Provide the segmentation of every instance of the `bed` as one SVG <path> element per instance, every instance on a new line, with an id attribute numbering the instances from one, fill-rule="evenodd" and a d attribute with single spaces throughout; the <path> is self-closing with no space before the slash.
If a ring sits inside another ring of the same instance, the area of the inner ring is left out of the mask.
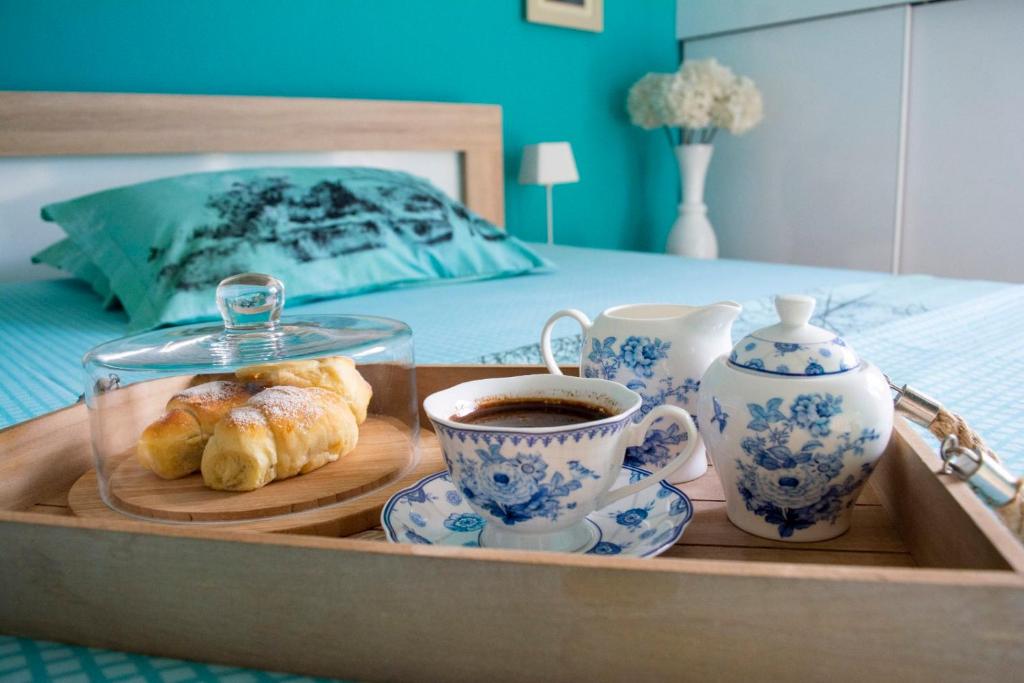
<path id="1" fill-rule="evenodd" d="M 816 323 L 833 329 L 900 383 L 910 383 L 964 413 L 1014 469 L 1024 470 L 1024 437 L 1015 425 L 1024 413 L 1024 361 L 1016 343 L 1024 334 L 1024 287 L 1008 284 L 723 260 L 697 261 L 661 255 L 541 245 L 531 245 L 557 267 L 555 271 L 515 278 L 389 290 L 289 307 L 288 313 L 360 313 L 393 317 L 411 324 L 419 363 L 537 363 L 539 331 L 550 314 L 561 308 L 576 307 L 591 315 L 613 305 L 645 301 L 703 304 L 727 298 L 745 304 L 734 338 L 772 321 L 771 295 L 781 292 L 811 293 L 820 300 Z M 450 150 L 460 155 L 460 198 L 473 210 L 500 225 L 503 217 L 503 167 L 500 108 L 489 106 L 319 100 L 82 94 L 8 93 L 0 95 L 0 156 L 13 158 L 119 154 L 176 154 L 206 152 L 297 152 L 321 150 Z M 0 283 L 0 428 L 12 425 L 74 403 L 82 392 L 79 358 L 92 345 L 125 334 L 128 321 L 123 311 L 107 310 L 85 284 L 71 278 Z M 557 357 L 570 364 L 579 358 L 579 331 L 565 321 L 555 329 Z M 0 639 L 0 654 L 20 649 L 37 653 L 50 646 Z"/>

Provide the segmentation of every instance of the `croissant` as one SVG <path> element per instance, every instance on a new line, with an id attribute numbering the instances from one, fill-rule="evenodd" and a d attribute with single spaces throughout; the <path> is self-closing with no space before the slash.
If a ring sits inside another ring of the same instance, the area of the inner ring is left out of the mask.
<path id="1" fill-rule="evenodd" d="M 165 413 L 142 432 L 136 451 L 138 461 L 145 467 L 164 479 L 180 478 L 199 469 L 204 448 L 214 431 L 215 424 L 233 408 L 243 405 L 260 388 L 231 381 L 213 381 L 191 387 L 176 394 L 166 404 Z"/>
<path id="2" fill-rule="evenodd" d="M 334 391 L 342 395 L 360 425 L 366 420 L 368 405 L 372 396 L 372 388 L 356 368 L 353 360 L 343 355 L 310 360 L 288 361 L 276 363 L 252 366 L 240 369 L 236 373 L 237 379 L 245 381 L 255 381 L 274 386 L 317 387 Z"/>
<path id="3" fill-rule="evenodd" d="M 273 386 L 255 395 L 243 406 L 234 408 L 218 423 L 202 455 L 201 470 L 205 484 L 212 489 L 232 491 L 250 491 L 261 487 L 272 481 L 310 472 L 352 451 L 358 441 L 358 426 L 355 417 L 340 393 L 314 387 Z"/>

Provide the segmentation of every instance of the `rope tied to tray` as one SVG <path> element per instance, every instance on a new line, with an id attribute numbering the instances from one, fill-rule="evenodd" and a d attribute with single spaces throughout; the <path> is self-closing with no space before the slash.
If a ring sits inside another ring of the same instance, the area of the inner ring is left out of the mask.
<path id="1" fill-rule="evenodd" d="M 940 405 L 935 418 L 926 428 L 941 441 L 951 435 L 955 436 L 960 446 L 978 451 L 986 451 L 998 460 L 998 456 L 990 449 L 979 434 L 970 427 L 964 418 L 958 414 L 950 411 Z"/>
<path id="2" fill-rule="evenodd" d="M 1020 539 L 1024 541 L 1024 480 L 1015 476 L 1006 469 L 998 456 L 970 426 L 962 416 L 946 408 L 936 400 L 905 385 L 899 387 L 890 382 L 890 387 L 896 392 L 895 409 L 915 422 L 925 427 L 942 442 L 938 453 L 943 461 L 942 474 L 954 476 L 966 482 L 988 503 L 992 506 L 1003 521 Z"/>

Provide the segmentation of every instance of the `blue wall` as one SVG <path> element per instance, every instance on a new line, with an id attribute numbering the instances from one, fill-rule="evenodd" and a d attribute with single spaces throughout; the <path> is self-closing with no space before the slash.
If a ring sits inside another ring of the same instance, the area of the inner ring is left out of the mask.
<path id="1" fill-rule="evenodd" d="M 371 98 L 497 103 L 503 106 L 506 159 L 506 221 L 512 234 L 540 242 L 545 236 L 543 188 L 515 184 L 522 145 L 545 140 L 569 140 L 574 146 L 582 182 L 555 188 L 557 240 L 562 243 L 598 247 L 661 250 L 673 217 L 677 189 L 671 155 L 663 135 L 631 127 L 623 107 L 628 85 L 648 70 L 671 70 L 677 61 L 674 34 L 675 0 L 606 1 L 604 32 L 599 34 L 526 23 L 521 0 L 0 0 L 0 89 L 105 91 Z"/>

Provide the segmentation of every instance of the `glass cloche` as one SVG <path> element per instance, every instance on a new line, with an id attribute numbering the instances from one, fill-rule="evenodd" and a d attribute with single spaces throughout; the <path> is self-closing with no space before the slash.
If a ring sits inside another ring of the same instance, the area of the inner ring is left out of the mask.
<path id="1" fill-rule="evenodd" d="M 274 519 L 282 515 L 329 515 L 371 492 L 396 483 L 416 465 L 419 432 L 412 331 L 397 320 L 369 316 L 319 315 L 300 319 L 281 316 L 285 300 L 284 284 L 269 275 L 248 273 L 221 281 L 216 294 L 224 324 L 204 323 L 157 330 L 122 338 L 95 347 L 82 359 L 87 375 L 85 399 L 89 411 L 99 493 L 106 506 L 128 515 L 167 522 L 232 524 Z"/>

